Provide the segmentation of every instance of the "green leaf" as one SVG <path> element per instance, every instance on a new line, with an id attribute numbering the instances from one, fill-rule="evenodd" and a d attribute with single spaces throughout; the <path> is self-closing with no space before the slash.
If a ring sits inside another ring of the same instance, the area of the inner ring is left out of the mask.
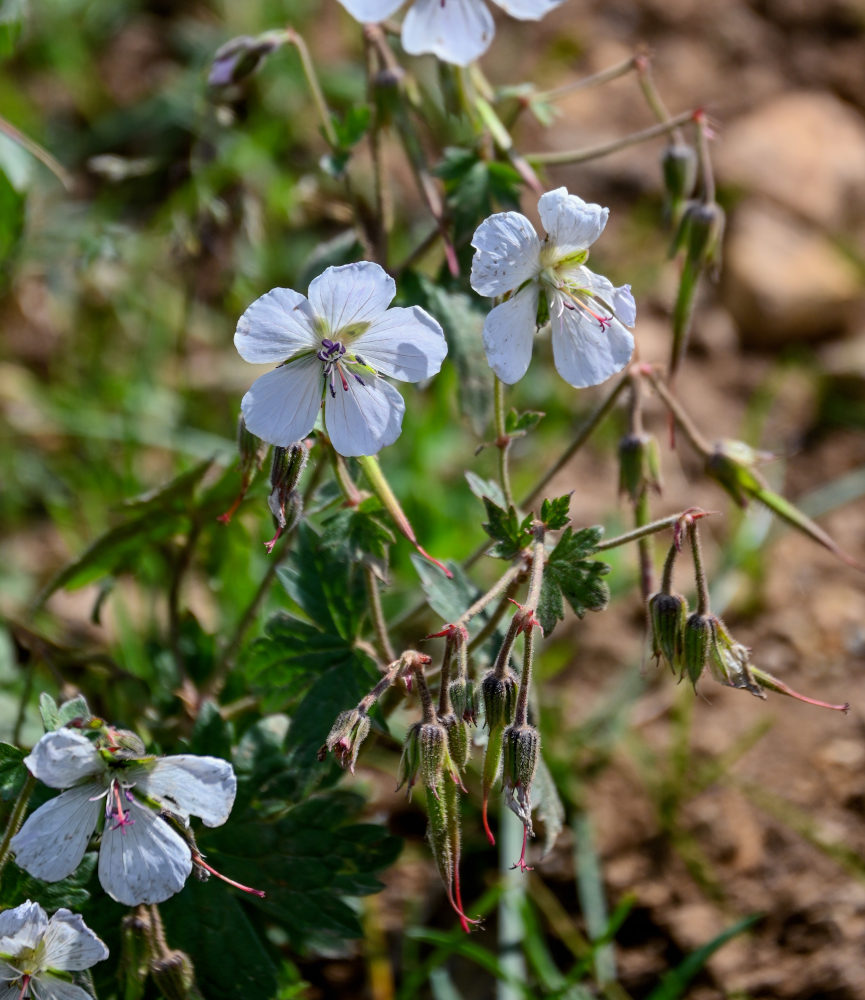
<path id="1" fill-rule="evenodd" d="M 79 695 L 62 704 L 57 711 L 59 722 L 58 728 L 66 725 L 76 719 L 88 720 L 93 716 L 84 697 Z"/>
<path id="2" fill-rule="evenodd" d="M 0 894 L 0 904 L 9 905 L 16 905 L 26 898 L 38 903 L 50 913 L 61 907 L 65 907 L 71 910 L 80 910 L 91 897 L 91 891 L 87 886 L 96 869 L 97 857 L 95 851 L 86 854 L 76 870 L 71 876 L 56 882 L 45 882 L 27 875 L 23 870 L 10 866 L 4 873 L 3 888 Z"/>
<path id="3" fill-rule="evenodd" d="M 444 152 L 442 161 L 434 171 L 443 179 L 449 209 L 454 226 L 456 242 L 471 234 L 482 220 L 501 208 L 519 210 L 519 202 L 522 180 L 517 170 L 509 164 L 481 159 L 475 150 L 450 146 Z"/>
<path id="4" fill-rule="evenodd" d="M 466 471 L 465 476 L 472 493 L 482 501 L 486 498 L 490 499 L 498 506 L 502 508 L 506 507 L 506 501 L 500 486 L 493 480 L 484 479 L 471 471 Z"/>
<path id="5" fill-rule="evenodd" d="M 4 171 L 0 170 L 0 276 L 4 276 L 15 255 L 24 231 L 26 202 L 23 193 L 15 188 Z M 2 25 L 0 25 L 0 39 L 2 39 Z"/>
<path id="6" fill-rule="evenodd" d="M 556 623 L 564 617 L 563 597 L 578 616 L 583 617 L 587 610 L 600 611 L 605 609 L 609 601 L 609 588 L 603 578 L 609 571 L 609 565 L 584 558 L 593 552 L 603 533 L 603 528 L 597 526 L 574 532 L 572 528 L 567 528 L 550 554 L 545 567 L 538 613 L 544 635 L 549 635 Z"/>
<path id="7" fill-rule="evenodd" d="M 445 622 L 454 622 L 468 609 L 480 593 L 462 569 L 456 563 L 448 562 L 448 568 L 452 573 L 452 578 L 447 578 L 443 572 L 423 559 L 420 555 L 413 553 L 411 559 L 421 581 L 421 585 L 429 605 Z"/>
<path id="8" fill-rule="evenodd" d="M 323 544 L 346 548 L 350 560 L 370 566 L 383 581 L 387 575 L 389 546 L 393 544 L 395 537 L 386 519 L 386 515 L 377 497 L 368 497 L 355 508 L 339 510 L 324 521 Z"/>
<path id="9" fill-rule="evenodd" d="M 754 926 L 762 917 L 758 914 L 752 914 L 742 919 L 688 956 L 684 960 L 678 967 L 663 976 L 661 984 L 649 994 L 647 1000 L 677 1000 L 685 995 L 689 983 L 703 967 L 714 952 L 730 940 Z"/>
<path id="10" fill-rule="evenodd" d="M 200 708 L 189 743 L 189 753 L 219 757 L 227 760 L 231 758 L 233 730 L 231 724 L 222 718 L 218 707 L 213 701 L 205 701 Z"/>
<path id="11" fill-rule="evenodd" d="M 369 127 L 371 116 L 371 108 L 367 105 L 355 105 L 347 110 L 341 121 L 336 115 L 332 116 L 332 122 L 340 148 L 344 150 L 349 150 L 363 138 Z"/>
<path id="12" fill-rule="evenodd" d="M 27 0 L 0 0 L 0 56 L 8 56 L 13 52 L 21 32 L 28 5 Z"/>
<path id="13" fill-rule="evenodd" d="M 543 825 L 543 835 L 542 856 L 546 857 L 554 846 L 564 826 L 565 810 L 544 757 L 540 753 L 532 788 L 533 807 L 536 818 Z"/>
<path id="14" fill-rule="evenodd" d="M 61 728 L 62 724 L 56 702 L 52 696 L 45 692 L 40 695 L 39 704 L 40 712 L 44 727 L 46 732 L 51 732 Z"/>
<path id="15" fill-rule="evenodd" d="M 337 266 L 356 261 L 363 255 L 363 248 L 359 241 L 355 229 L 349 229 L 316 246 L 306 260 L 297 278 L 297 288 L 307 288 L 311 281 L 328 267 Z"/>
<path id="16" fill-rule="evenodd" d="M 569 512 L 571 493 L 552 500 L 546 499 L 542 503 L 540 515 L 540 519 L 550 531 L 558 530 L 566 526 L 570 520 Z"/>
<path id="17" fill-rule="evenodd" d="M 17 796 L 27 777 L 27 771 L 22 762 L 25 755 L 24 751 L 15 746 L 4 742 L 0 742 L 0 799 L 8 802 Z"/>
<path id="18" fill-rule="evenodd" d="M 491 556 L 511 561 L 527 545 L 531 542 L 531 531 L 532 515 L 527 515 L 521 521 L 513 505 L 506 510 L 496 504 L 487 496 L 482 497 L 488 519 L 482 526 L 496 543 L 488 550 Z"/>

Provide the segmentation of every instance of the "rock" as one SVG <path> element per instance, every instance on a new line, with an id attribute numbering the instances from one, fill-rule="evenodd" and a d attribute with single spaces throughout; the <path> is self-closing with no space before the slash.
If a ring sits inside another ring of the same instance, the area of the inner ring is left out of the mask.
<path id="1" fill-rule="evenodd" d="M 865 220 L 865 120 L 852 108 L 829 93 L 802 91 L 775 98 L 732 124 L 721 134 L 713 153 L 719 180 L 768 197 L 830 231 L 849 231 Z"/>
<path id="2" fill-rule="evenodd" d="M 756 347 L 777 346 L 789 341 L 802 341 L 846 333 L 862 304 L 865 288 L 856 267 L 817 229 L 769 204 L 751 200 L 739 206 L 733 219 L 725 251 L 724 270 L 724 299 L 738 326 L 743 344 Z"/>

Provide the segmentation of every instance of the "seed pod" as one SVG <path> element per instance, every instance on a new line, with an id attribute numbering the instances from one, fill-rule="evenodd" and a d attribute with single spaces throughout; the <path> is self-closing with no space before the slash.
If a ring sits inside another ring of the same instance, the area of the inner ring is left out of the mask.
<path id="1" fill-rule="evenodd" d="M 460 717 L 452 713 L 441 720 L 446 730 L 449 756 L 451 761 L 458 771 L 463 773 L 469 756 L 470 746 L 467 723 Z"/>
<path id="2" fill-rule="evenodd" d="M 420 765 L 420 731 L 422 723 L 412 724 L 407 733 L 399 766 L 397 790 L 405 784 L 407 785 L 407 795 L 411 795 L 412 788 L 416 780 Z"/>
<path id="3" fill-rule="evenodd" d="M 323 761 L 328 752 L 333 752 L 336 760 L 343 769 L 347 768 L 353 773 L 360 747 L 366 738 L 371 728 L 371 720 L 367 714 L 355 708 L 341 713 L 335 721 L 326 742 L 318 751 L 318 760 Z"/>
<path id="4" fill-rule="evenodd" d="M 658 659 L 662 657 L 674 673 L 680 673 L 683 668 L 682 658 L 684 638 L 688 609 L 686 600 L 682 595 L 659 592 L 651 596 L 648 601 L 652 655 Z"/>
<path id="5" fill-rule="evenodd" d="M 637 501 L 644 492 L 651 488 L 657 492 L 661 491 L 660 466 L 660 458 L 657 440 L 651 435 L 642 433 L 625 435 L 619 443 L 619 459 L 620 469 L 619 490 L 621 494 L 627 494 L 633 502 Z"/>
<path id="6" fill-rule="evenodd" d="M 673 141 L 663 152 L 661 160 L 664 184 L 669 200 L 670 217 L 674 224 L 678 224 L 685 201 L 691 197 L 695 187 L 697 176 L 697 154 L 693 147 L 683 142 Z"/>
<path id="7" fill-rule="evenodd" d="M 439 723 L 422 723 L 419 733 L 420 774 L 425 785 L 435 796 L 437 787 L 442 777 L 448 757 L 448 737 L 444 726 Z"/>
<path id="8" fill-rule="evenodd" d="M 765 699 L 766 695 L 751 673 L 749 650 L 743 645 L 734 640 L 721 620 L 712 614 L 709 618 L 711 629 L 711 640 L 709 646 L 708 662 L 713 678 L 720 683 L 732 687 L 747 690 L 755 696 Z"/>
<path id="9" fill-rule="evenodd" d="M 503 735 L 503 786 L 508 806 L 522 821 L 532 836 L 530 791 L 537 765 L 540 743 L 539 732 L 531 725 L 512 726 L 505 728 Z"/>
<path id="10" fill-rule="evenodd" d="M 195 986 L 193 965 L 188 955 L 180 950 L 172 949 L 165 954 L 152 960 L 149 971 L 162 996 L 168 1000 L 196 1000 L 202 996 Z"/>

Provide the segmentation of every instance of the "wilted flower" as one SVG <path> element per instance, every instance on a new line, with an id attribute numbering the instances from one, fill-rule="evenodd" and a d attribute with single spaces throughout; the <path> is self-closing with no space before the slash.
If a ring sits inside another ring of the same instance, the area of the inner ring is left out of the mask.
<path id="1" fill-rule="evenodd" d="M 45 734 L 23 761 L 33 775 L 51 788 L 67 789 L 33 812 L 10 843 L 18 865 L 35 877 L 52 882 L 68 877 L 78 866 L 95 831 L 101 827 L 98 872 L 101 884 L 111 898 L 128 905 L 161 902 L 182 889 L 194 862 L 188 842 L 159 812 L 170 813 L 182 825 L 187 825 L 191 814 L 200 817 L 207 827 L 224 824 L 234 803 L 237 781 L 230 763 L 210 756 L 141 757 L 123 749 L 108 729 L 109 739 L 98 745 L 77 731 L 62 729 Z"/>
<path id="2" fill-rule="evenodd" d="M 403 21 L 401 38 L 403 49 L 410 54 L 431 53 L 446 62 L 464 66 L 481 56 L 492 42 L 495 26 L 491 13 L 483 0 L 414 0 Z M 340 0 L 345 9 L 359 21 L 366 23 L 379 22 L 391 16 L 402 4 L 404 0 Z M 539 20 L 564 0 L 494 0 L 505 12 L 520 20 Z"/>
<path id="3" fill-rule="evenodd" d="M 104 943 L 85 925 L 81 916 L 61 907 L 50 919 L 40 905 L 29 900 L 17 907 L 0 912 L 0 996 L 5 1000 L 22 1000 L 28 996 L 38 1000 L 92 1000 L 91 994 L 73 983 L 65 973 L 81 971 L 108 957 L 109 952 Z"/>
<path id="4" fill-rule="evenodd" d="M 440 325 L 420 307 L 388 308 L 396 292 L 393 279 L 376 263 L 360 262 L 327 269 L 310 284 L 308 298 L 290 289 L 276 288 L 254 302 L 240 317 L 234 342 L 243 359 L 255 363 L 281 362 L 276 369 L 258 378 L 242 400 L 242 413 L 250 431 L 269 443 L 285 447 L 302 439 L 312 430 L 324 398 L 324 424 L 336 451 L 347 456 L 371 455 L 398 439 L 405 407 L 401 396 L 381 375 L 415 383 L 437 373 L 448 350 Z"/>
<path id="5" fill-rule="evenodd" d="M 546 234 L 542 241 L 527 218 L 518 212 L 497 213 L 480 224 L 471 242 L 476 251 L 472 264 L 471 285 L 478 294 L 491 297 L 505 296 L 505 301 L 491 309 L 484 324 L 483 339 L 488 362 L 500 380 L 511 385 L 525 374 L 531 357 L 533 337 L 538 323 L 538 308 L 541 288 L 545 294 L 551 324 L 554 361 L 560 376 L 577 388 L 600 384 L 628 363 L 635 343 L 626 327 L 635 323 L 636 306 L 628 284 L 617 288 L 606 278 L 585 267 L 591 245 L 605 228 L 610 209 L 587 203 L 562 187 L 542 195 L 537 206 Z"/>

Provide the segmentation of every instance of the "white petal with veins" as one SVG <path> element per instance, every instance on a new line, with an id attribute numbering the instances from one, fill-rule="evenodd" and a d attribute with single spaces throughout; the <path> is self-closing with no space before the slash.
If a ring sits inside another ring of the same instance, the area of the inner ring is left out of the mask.
<path id="1" fill-rule="evenodd" d="M 207 827 L 222 825 L 227 819 L 235 799 L 237 783 L 232 766 L 225 760 L 208 756 L 177 755 L 158 759 L 152 767 L 134 768 L 129 776 L 130 782 L 134 780 L 136 790 L 156 800 L 162 807 L 186 820 L 192 815 L 200 817 Z"/>
<path id="2" fill-rule="evenodd" d="M 86 926 L 82 917 L 62 907 L 50 919 L 43 940 L 43 950 L 42 958 L 44 967 L 68 971 L 81 971 L 108 957 L 109 952 L 104 943 Z"/>
<path id="3" fill-rule="evenodd" d="M 471 244 L 477 251 L 473 258 L 470 279 L 471 286 L 479 294 L 490 297 L 500 296 L 516 289 L 525 281 L 534 278 L 540 270 L 540 242 L 533 226 L 525 216 L 516 212 L 506 212 L 492 215 L 482 222 L 475 232 Z"/>
<path id="4" fill-rule="evenodd" d="M 347 379 L 347 391 L 338 383 L 333 397 L 327 396 L 325 402 L 325 427 L 337 452 L 345 456 L 373 455 L 386 446 L 394 442 L 400 434 L 405 405 L 400 393 L 383 379 L 371 376 L 362 385 L 349 375 Z"/>
<path id="5" fill-rule="evenodd" d="M 68 728 L 64 728 L 47 733 L 38 741 L 29 755 L 23 761 L 32 775 L 51 788 L 67 788 L 88 777 L 104 772 L 106 765 L 94 744 L 80 733 Z"/>
<path id="6" fill-rule="evenodd" d="M 483 330 L 483 343 L 489 365 L 501 381 L 507 384 L 514 384 L 524 375 L 530 362 L 535 331 L 539 291 L 537 284 L 532 283 L 505 302 L 495 307 L 487 316 Z"/>
<path id="7" fill-rule="evenodd" d="M 599 384 L 623 368 L 629 362 L 634 346 L 634 339 L 630 332 L 615 319 L 611 319 L 602 327 L 599 322 L 580 308 L 563 308 L 558 316 L 551 302 L 552 343 L 555 367 L 561 376 L 572 386 L 580 388 Z"/>
<path id="8" fill-rule="evenodd" d="M 101 796 L 105 789 L 97 783 L 88 783 L 68 790 L 43 805 L 29 817 L 10 843 L 17 864 L 31 875 L 46 881 L 58 881 L 68 876 L 78 867 L 104 808 L 104 800 Z"/>
<path id="9" fill-rule="evenodd" d="M 284 362 L 298 352 L 317 347 L 318 339 L 314 324 L 314 316 L 306 298 L 291 289 L 275 288 L 252 303 L 240 317 L 234 339 L 235 346 L 243 359 L 253 363 Z"/>
<path id="10" fill-rule="evenodd" d="M 247 427 L 250 432 L 268 443 L 285 447 L 303 439 L 312 429 L 320 407 L 323 381 L 321 360 L 312 355 L 281 366 L 259 377 L 243 397 L 241 404 L 241 410 Z"/>
<path id="11" fill-rule="evenodd" d="M 495 28 L 492 16 L 482 0 L 416 0 L 407 13 L 402 26 L 402 44 L 405 51 L 411 54 L 432 53 L 444 61 L 458 65 L 464 66 L 476 59 L 485 52 L 492 40 Z"/>
<path id="12" fill-rule="evenodd" d="M 549 236 L 551 243 L 555 245 L 557 257 L 564 257 L 576 251 L 585 250 L 595 242 L 605 227 L 609 214 L 609 209 L 593 203 L 587 203 L 577 196 L 569 194 L 566 188 L 562 187 L 544 194 L 539 200 L 538 209 L 542 223 Z"/>
<path id="13" fill-rule="evenodd" d="M 416 382 L 434 375 L 440 370 L 441 364 L 447 352 L 447 346 L 441 326 L 423 309 L 417 306 L 408 308 L 392 308 L 374 321 L 368 330 L 349 346 L 350 351 L 358 354 L 378 372 L 408 382 Z"/>
<path id="14" fill-rule="evenodd" d="M 394 280 L 377 264 L 367 261 L 334 267 L 330 267 L 311 282 L 309 289 L 309 301 L 314 312 L 325 328 L 323 335 L 333 340 L 341 340 L 340 331 L 357 324 L 368 324 L 383 314 L 395 296 L 396 290 Z"/>

